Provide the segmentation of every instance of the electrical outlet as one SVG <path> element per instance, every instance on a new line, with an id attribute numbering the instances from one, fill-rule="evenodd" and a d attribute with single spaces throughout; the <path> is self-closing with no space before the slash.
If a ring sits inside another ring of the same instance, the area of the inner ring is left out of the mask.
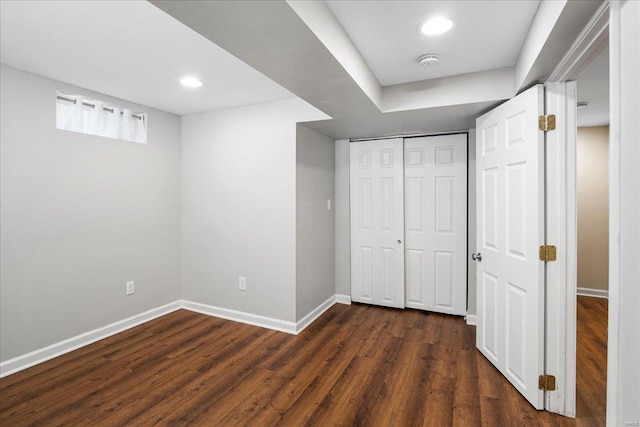
<path id="1" fill-rule="evenodd" d="M 327 199 L 327 210 L 331 210 L 332 204 L 331 199 Z"/>
<path id="2" fill-rule="evenodd" d="M 130 281 L 126 283 L 126 295 L 129 295 L 134 294 L 135 291 L 134 286 L 134 281 Z"/>
<path id="3" fill-rule="evenodd" d="M 244 291 L 246 291 L 246 278 L 244 277 L 239 277 L 239 290 Z"/>

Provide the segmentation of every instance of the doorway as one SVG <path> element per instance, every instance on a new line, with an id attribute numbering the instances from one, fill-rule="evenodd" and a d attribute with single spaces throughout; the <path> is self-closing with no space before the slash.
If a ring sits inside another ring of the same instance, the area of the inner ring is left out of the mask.
<path id="1" fill-rule="evenodd" d="M 576 418 L 598 425 L 606 425 L 607 353 L 609 252 L 609 106 L 609 50 L 605 49 L 586 69 L 577 80 L 576 192 L 577 204 L 577 317 L 576 350 Z"/>

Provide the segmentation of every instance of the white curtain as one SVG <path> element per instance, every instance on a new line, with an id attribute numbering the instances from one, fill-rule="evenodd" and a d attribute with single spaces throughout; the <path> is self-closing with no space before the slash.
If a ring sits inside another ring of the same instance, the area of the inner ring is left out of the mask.
<path id="1" fill-rule="evenodd" d="M 56 106 L 56 125 L 58 129 L 141 143 L 146 143 L 146 114 L 133 112 L 127 108 L 122 109 L 117 106 L 97 100 L 89 99 L 76 95 L 72 95 L 58 92 Z"/>
<path id="2" fill-rule="evenodd" d="M 65 98 L 72 99 L 75 103 L 71 101 L 63 101 L 57 98 L 56 113 L 56 127 L 59 129 L 80 132 L 82 131 L 82 122 L 83 124 L 82 110 L 79 106 L 81 100 L 79 97 L 70 95 L 63 95 L 58 92 L 58 96 L 64 96 Z"/>

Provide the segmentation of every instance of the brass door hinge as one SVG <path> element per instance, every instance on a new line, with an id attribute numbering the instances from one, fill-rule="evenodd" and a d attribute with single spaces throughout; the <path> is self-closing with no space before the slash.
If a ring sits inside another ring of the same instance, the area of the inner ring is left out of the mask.
<path id="1" fill-rule="evenodd" d="M 539 389 L 541 390 L 548 391 L 552 391 L 556 390 L 556 380 L 555 376 L 549 375 L 540 375 L 539 378 Z"/>
<path id="2" fill-rule="evenodd" d="M 557 129 L 556 128 L 556 116 L 552 114 L 550 115 L 543 115 L 539 116 L 539 130 L 544 131 L 548 131 Z"/>
<path id="3" fill-rule="evenodd" d="M 557 257 L 557 250 L 556 246 L 550 245 L 542 245 L 544 246 L 540 246 L 539 253 L 539 259 L 542 261 L 547 262 L 552 261 L 556 261 Z"/>

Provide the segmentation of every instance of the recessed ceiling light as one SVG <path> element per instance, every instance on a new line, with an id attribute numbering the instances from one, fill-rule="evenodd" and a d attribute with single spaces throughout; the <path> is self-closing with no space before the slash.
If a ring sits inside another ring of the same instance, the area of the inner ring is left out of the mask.
<path id="1" fill-rule="evenodd" d="M 428 35 L 437 35 L 442 34 L 450 30 L 453 26 L 453 22 L 447 18 L 441 17 L 436 17 L 428 20 L 420 25 L 420 30 L 423 34 Z"/>
<path id="2" fill-rule="evenodd" d="M 427 54 L 420 56 L 417 60 L 417 61 L 420 65 L 425 67 L 427 68 L 431 68 L 437 66 L 439 62 L 439 56 L 436 54 Z"/>
<path id="3" fill-rule="evenodd" d="M 577 109 L 582 109 L 587 107 L 588 106 L 588 102 L 578 102 L 577 105 Z"/>
<path id="4" fill-rule="evenodd" d="M 186 87 L 193 88 L 197 88 L 201 87 L 205 84 L 204 83 L 198 79 L 194 77 L 185 77 L 180 80 L 181 84 Z"/>

